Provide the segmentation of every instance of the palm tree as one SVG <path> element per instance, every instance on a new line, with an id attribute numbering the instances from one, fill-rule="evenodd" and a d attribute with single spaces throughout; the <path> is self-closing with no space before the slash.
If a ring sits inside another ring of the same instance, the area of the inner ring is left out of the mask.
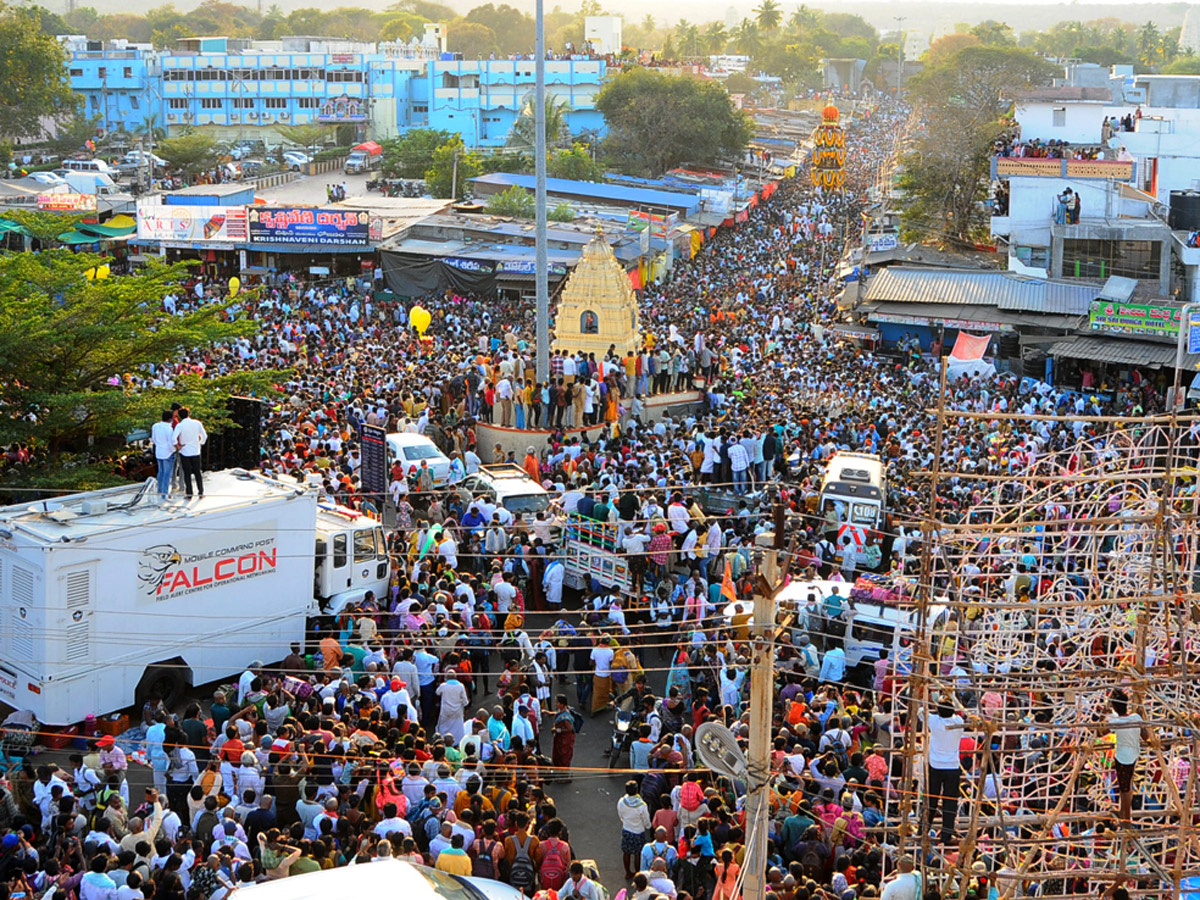
<path id="1" fill-rule="evenodd" d="M 753 10 L 758 26 L 764 30 L 771 30 L 778 26 L 783 16 L 781 7 L 778 0 L 761 0 L 760 5 Z"/>
<path id="2" fill-rule="evenodd" d="M 151 113 L 144 118 L 143 123 L 133 131 L 133 137 L 140 139 L 148 139 L 152 142 L 156 142 L 167 138 L 167 130 L 158 124 L 158 115 Z"/>
<path id="3" fill-rule="evenodd" d="M 756 22 L 745 17 L 736 30 L 733 39 L 739 53 L 749 56 L 755 56 L 761 49 L 762 41 L 758 26 Z M 763 0 L 764 4 L 770 0 Z"/>
<path id="4" fill-rule="evenodd" d="M 545 103 L 546 148 L 550 150 L 571 146 L 571 135 L 566 115 L 572 110 L 567 100 L 548 94 Z M 534 95 L 531 91 L 524 96 L 519 113 L 508 136 L 507 147 L 531 153 L 536 150 L 536 111 Z"/>
<path id="5" fill-rule="evenodd" d="M 723 54 L 729 41 L 729 34 L 722 22 L 714 21 L 709 23 L 704 32 L 704 42 L 709 54 Z"/>
<path id="6" fill-rule="evenodd" d="M 676 27 L 676 35 L 679 41 L 681 55 L 693 57 L 698 56 L 699 29 L 697 25 L 690 23 L 685 19 L 681 19 Z"/>
<path id="7" fill-rule="evenodd" d="M 648 35 L 652 33 L 656 30 L 657 24 L 655 18 L 652 14 L 647 14 L 642 21 L 640 28 Z"/>
<path id="8" fill-rule="evenodd" d="M 791 27 L 798 29 L 805 29 L 817 23 L 819 13 L 812 9 L 808 8 L 805 4 L 801 4 L 791 16 L 789 20 Z"/>
<path id="9" fill-rule="evenodd" d="M 1137 38 L 1137 44 L 1139 59 L 1147 65 L 1153 64 L 1156 60 L 1161 36 L 1154 21 L 1148 21 L 1139 30 Z"/>

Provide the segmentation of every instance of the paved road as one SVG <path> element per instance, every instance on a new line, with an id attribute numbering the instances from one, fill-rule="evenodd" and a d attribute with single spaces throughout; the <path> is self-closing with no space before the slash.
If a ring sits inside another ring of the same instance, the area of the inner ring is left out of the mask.
<path id="1" fill-rule="evenodd" d="M 304 176 L 293 182 L 259 191 L 258 195 L 270 203 L 281 205 L 322 205 L 327 202 L 326 185 L 345 182 L 347 189 L 347 196 L 352 197 L 366 193 L 366 183 L 375 174 L 345 175 L 338 170 L 327 173 L 311 176 Z"/>

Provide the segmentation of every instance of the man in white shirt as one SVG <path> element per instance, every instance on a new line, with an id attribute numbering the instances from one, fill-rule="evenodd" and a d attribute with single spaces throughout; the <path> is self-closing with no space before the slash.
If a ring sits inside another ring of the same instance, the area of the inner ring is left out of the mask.
<path id="1" fill-rule="evenodd" d="M 910 858 L 904 857 L 899 862 L 899 874 L 886 885 L 881 896 L 881 900 L 917 900 L 921 896 L 919 875 L 914 871 L 914 863 Z"/>
<path id="2" fill-rule="evenodd" d="M 513 390 L 511 382 L 506 378 L 502 378 L 496 383 L 495 396 L 500 406 L 500 426 L 505 427 L 511 427 L 513 423 L 512 415 L 513 411 Z"/>
<path id="3" fill-rule="evenodd" d="M 173 434 L 175 444 L 178 449 L 185 482 L 185 496 L 189 501 L 193 496 L 193 477 L 199 497 L 203 498 L 204 492 L 201 474 L 201 462 L 200 458 L 201 448 L 206 442 L 208 437 L 203 425 L 197 420 L 191 418 L 189 409 L 184 407 L 179 410 L 179 423 L 175 426 Z"/>
<path id="4" fill-rule="evenodd" d="M 154 447 L 157 467 L 157 486 L 162 499 L 167 499 L 170 491 L 170 484 L 175 462 L 175 447 L 174 430 L 172 425 L 173 413 L 169 410 L 163 410 L 160 422 L 154 424 L 151 430 L 151 439 Z"/>
<path id="5" fill-rule="evenodd" d="M 930 717 L 928 722 L 929 740 L 928 762 L 929 768 L 928 801 L 926 807 L 931 818 L 940 804 L 942 816 L 941 840 L 948 844 L 953 837 L 958 812 L 961 769 L 959 748 L 963 733 L 964 719 L 955 712 L 950 702 L 943 700 L 938 703 L 936 714 Z"/>

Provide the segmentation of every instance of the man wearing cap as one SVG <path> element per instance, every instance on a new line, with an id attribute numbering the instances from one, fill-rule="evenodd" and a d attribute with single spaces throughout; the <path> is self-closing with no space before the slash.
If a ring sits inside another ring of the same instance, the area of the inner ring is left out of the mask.
<path id="1" fill-rule="evenodd" d="M 418 715 L 405 684 L 399 677 L 390 678 L 389 690 L 382 694 L 379 701 L 380 705 L 388 717 L 394 722 L 403 716 L 408 721 L 414 723 L 418 722 Z"/>
<path id="2" fill-rule="evenodd" d="M 904 857 L 899 862 L 898 873 L 885 887 L 881 896 L 880 900 L 917 900 L 921 895 L 921 880 L 919 874 L 914 871 L 914 863 L 910 858 Z"/>

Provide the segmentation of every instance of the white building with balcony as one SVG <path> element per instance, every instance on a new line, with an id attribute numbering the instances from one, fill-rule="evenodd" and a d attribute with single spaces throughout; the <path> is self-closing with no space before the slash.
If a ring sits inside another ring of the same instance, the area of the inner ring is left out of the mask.
<path id="1" fill-rule="evenodd" d="M 1162 296 L 1200 300 L 1200 249 L 1187 246 L 1190 231 L 1200 230 L 1200 223 L 1180 199 L 1179 192 L 1200 191 L 1200 76 L 1133 75 L 1127 68 L 1113 67 L 1106 87 L 1097 85 L 1097 66 L 1067 65 L 1061 84 L 1022 95 L 1014 104 L 1023 153 L 1019 158 L 997 157 L 991 167 L 1001 197 L 992 220 L 992 233 L 997 242 L 1008 247 L 1009 270 L 1049 278 L 1106 278 L 1112 275 L 1134 278 Z M 1079 223 L 1069 224 L 1058 216 L 1058 196 L 1069 187 L 1081 200 Z M 1099 159 L 1072 159 L 1078 148 L 1100 148 Z"/>

